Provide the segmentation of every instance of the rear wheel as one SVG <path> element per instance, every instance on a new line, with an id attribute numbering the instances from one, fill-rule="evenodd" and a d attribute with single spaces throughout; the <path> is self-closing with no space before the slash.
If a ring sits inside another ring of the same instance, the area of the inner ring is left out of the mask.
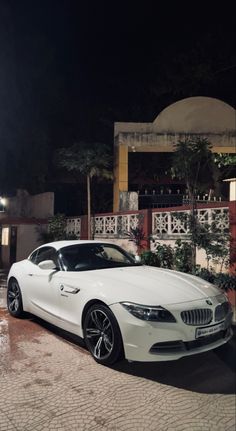
<path id="1" fill-rule="evenodd" d="M 84 336 L 87 347 L 95 360 L 99 363 L 105 365 L 111 365 L 117 361 L 121 356 L 123 352 L 123 346 L 122 339 L 118 323 L 114 315 L 109 308 L 101 304 L 95 304 L 87 312 L 84 323 Z"/>
<path id="2" fill-rule="evenodd" d="M 8 310 L 11 315 L 15 317 L 21 317 L 23 314 L 23 307 L 21 291 L 18 283 L 17 280 L 12 278 L 9 282 L 7 292 L 7 302 Z"/>

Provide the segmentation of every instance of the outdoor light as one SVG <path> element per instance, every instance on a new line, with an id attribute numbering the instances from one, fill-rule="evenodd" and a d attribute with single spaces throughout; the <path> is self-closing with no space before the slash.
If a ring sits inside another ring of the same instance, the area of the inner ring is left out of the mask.
<path id="1" fill-rule="evenodd" d="M 6 199 L 0 196 L 0 212 L 4 212 L 5 210 L 6 203 Z"/>
<path id="2" fill-rule="evenodd" d="M 9 237 L 10 231 L 9 227 L 3 227 L 2 230 L 2 235 L 1 242 L 2 246 L 8 246 L 9 244 Z"/>
<path id="3" fill-rule="evenodd" d="M 1 197 L 0 196 L 0 200 L 1 204 L 5 206 L 6 204 L 6 199 Z"/>

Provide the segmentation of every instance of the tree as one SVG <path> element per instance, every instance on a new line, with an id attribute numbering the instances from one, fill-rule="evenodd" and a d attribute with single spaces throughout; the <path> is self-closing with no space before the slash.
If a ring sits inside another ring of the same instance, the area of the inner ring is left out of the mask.
<path id="1" fill-rule="evenodd" d="M 57 166 L 64 168 L 68 171 L 73 171 L 80 174 L 86 178 L 87 190 L 87 204 L 88 226 L 88 239 L 91 239 L 91 179 L 96 176 L 101 178 L 110 179 L 113 177 L 110 169 L 112 160 L 109 148 L 103 144 L 87 144 L 83 142 L 75 143 L 71 146 L 67 148 L 61 148 L 56 151 L 56 162 Z"/>
<path id="2" fill-rule="evenodd" d="M 218 177 L 221 178 L 227 179 L 228 178 L 232 178 L 236 176 L 236 154 L 228 153 L 218 153 L 214 154 L 214 160 L 216 169 L 216 173 L 218 170 Z"/>
<path id="3" fill-rule="evenodd" d="M 211 150 L 211 145 L 206 138 L 195 136 L 188 136 L 182 141 L 178 141 L 175 145 L 175 149 L 172 162 L 172 176 L 185 181 L 190 201 L 194 201 L 197 191 L 200 191 L 210 184 L 212 183 L 213 157 Z"/>
<path id="4" fill-rule="evenodd" d="M 196 239 L 198 235 L 198 226 L 196 210 L 196 193 L 213 183 L 212 175 L 214 162 L 210 143 L 206 138 L 195 136 L 188 136 L 182 141 L 178 141 L 175 145 L 175 150 L 173 156 L 172 169 L 172 176 L 185 181 L 189 198 L 189 203 L 191 207 L 191 215 L 189 220 L 190 226 L 190 232 L 192 247 L 192 266 L 194 267 L 196 263 L 196 248 L 197 244 Z"/>
<path id="5" fill-rule="evenodd" d="M 215 264 L 220 264 L 220 271 L 218 272 L 222 273 L 224 264 L 226 266 L 230 265 L 229 264 L 229 258 L 230 260 L 229 252 L 230 236 L 227 234 L 219 232 L 215 231 L 217 232 L 212 233 L 211 238 L 208 245 L 205 248 L 207 259 L 207 269 L 209 269 L 209 263 L 211 259 Z"/>

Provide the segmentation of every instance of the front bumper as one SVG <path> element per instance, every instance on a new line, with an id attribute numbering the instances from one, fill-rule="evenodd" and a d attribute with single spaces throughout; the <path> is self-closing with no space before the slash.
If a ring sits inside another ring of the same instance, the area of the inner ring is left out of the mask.
<path id="1" fill-rule="evenodd" d="M 225 319 L 225 325 L 224 329 L 214 334 L 202 337 L 196 339 L 196 329 L 200 326 L 191 326 L 184 323 L 180 317 L 180 313 L 182 309 L 182 303 L 178 311 L 178 306 L 168 307 L 168 310 L 176 317 L 176 323 L 165 323 L 144 321 L 135 317 L 128 312 L 122 305 L 117 303 L 110 306 L 119 324 L 123 340 L 125 356 L 127 360 L 149 362 L 176 360 L 182 357 L 208 351 L 218 347 L 228 342 L 233 334 L 231 327 L 232 313 L 229 313 Z M 213 326 L 216 322 L 212 322 Z"/>

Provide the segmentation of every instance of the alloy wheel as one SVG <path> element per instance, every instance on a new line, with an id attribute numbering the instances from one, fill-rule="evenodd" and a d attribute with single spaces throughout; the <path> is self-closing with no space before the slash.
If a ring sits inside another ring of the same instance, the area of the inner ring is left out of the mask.
<path id="1" fill-rule="evenodd" d="M 14 313 L 18 312 L 20 305 L 20 290 L 17 281 L 12 281 L 8 289 L 8 307 L 10 312 Z"/>
<path id="2" fill-rule="evenodd" d="M 105 311 L 98 308 L 91 310 L 89 315 L 86 327 L 86 336 L 87 342 L 89 349 L 95 358 L 99 360 L 103 360 L 109 357 L 113 349 L 114 343 L 114 333 L 111 321 Z"/>

